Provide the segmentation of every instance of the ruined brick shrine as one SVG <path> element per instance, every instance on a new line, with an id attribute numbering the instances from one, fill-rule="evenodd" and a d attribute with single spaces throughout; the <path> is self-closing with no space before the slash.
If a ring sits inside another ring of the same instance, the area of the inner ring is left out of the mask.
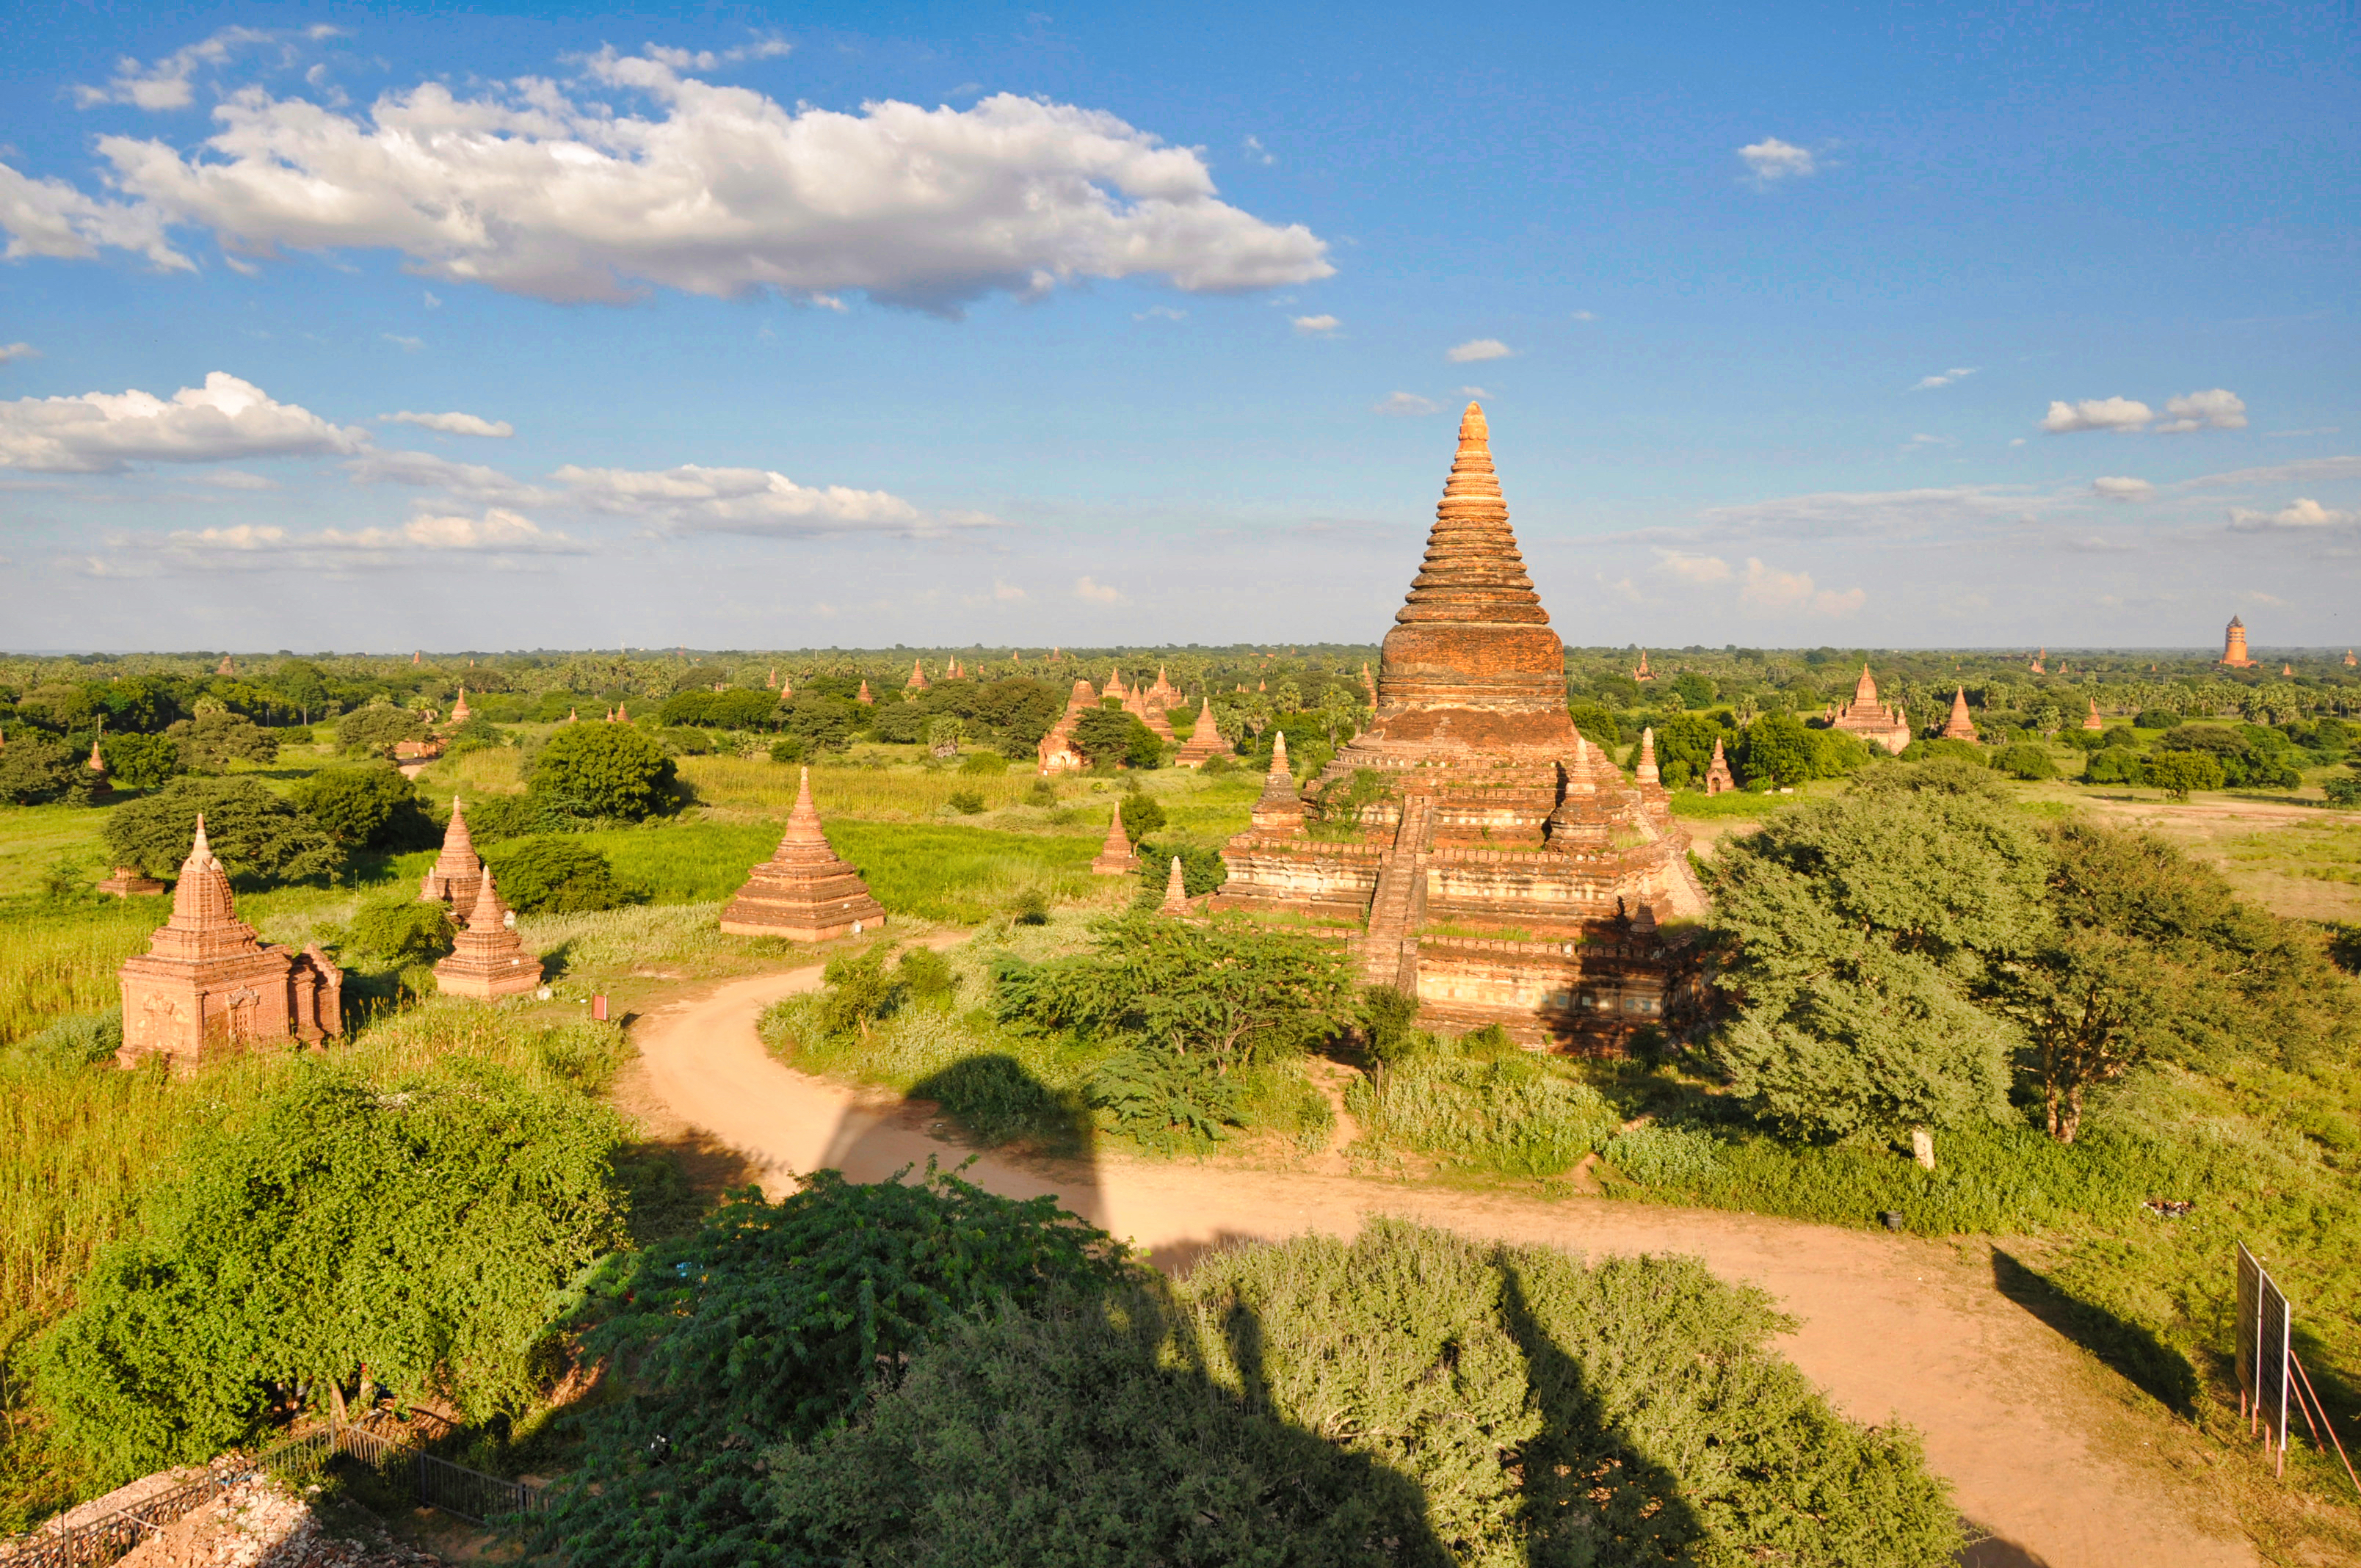
<path id="1" fill-rule="evenodd" d="M 341 1034 L 341 970 L 314 944 L 300 951 L 260 941 L 255 928 L 237 918 L 225 868 L 212 852 L 200 815 L 190 854 L 180 868 L 170 918 L 152 935 L 150 951 L 126 959 L 119 972 L 125 1030 L 117 1063 L 127 1068 L 161 1055 L 178 1070 L 192 1069 L 202 1060 L 251 1046 L 295 1040 L 314 1042 Z"/>
<path id="2" fill-rule="evenodd" d="M 1251 827 L 1223 850 L 1229 879 L 1211 900 L 1214 909 L 1301 917 L 1354 942 L 1368 978 L 1417 994 L 1424 1025 L 1459 1030 L 1498 1021 L 1523 1043 L 1613 1050 L 1664 1013 L 1670 955 L 1664 924 L 1702 915 L 1705 902 L 1687 868 L 1687 840 L 1659 783 L 1631 781 L 1567 717 L 1563 647 L 1524 568 L 1493 467 L 1484 411 L 1470 403 L 1422 568 L 1382 647 L 1374 719 L 1299 796 L 1279 749 Z"/>
<path id="3" fill-rule="evenodd" d="M 748 880 L 723 912 L 719 923 L 723 932 L 815 942 L 875 929 L 885 924 L 886 915 L 853 866 L 836 856 L 824 835 L 811 794 L 808 767 L 800 772 L 798 794 L 778 848 L 770 860 L 752 868 Z"/>

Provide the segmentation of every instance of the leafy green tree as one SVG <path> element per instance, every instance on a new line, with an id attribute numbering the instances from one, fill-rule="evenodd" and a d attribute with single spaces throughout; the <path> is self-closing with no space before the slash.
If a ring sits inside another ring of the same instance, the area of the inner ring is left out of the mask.
<path id="1" fill-rule="evenodd" d="M 619 1237 L 620 1205 L 609 1161 L 623 1133 L 613 1114 L 578 1096 L 530 1091 L 484 1066 L 455 1064 L 389 1095 L 343 1069 L 308 1069 L 247 1123 L 203 1139 L 146 1209 L 137 1233 L 105 1251 L 81 1285 L 79 1305 L 38 1346 L 36 1386 L 60 1432 L 111 1479 L 207 1458 L 249 1435 L 264 1414 L 270 1385 L 353 1387 L 368 1379 L 412 1398 L 444 1393 L 471 1420 L 521 1408 L 535 1389 L 536 1359 L 558 1292 Z"/>
<path id="2" fill-rule="evenodd" d="M 200 712 L 196 717 L 173 722 L 165 732 L 181 749 L 182 768 L 192 773 L 223 773 L 235 761 L 265 763 L 276 761 L 280 742 L 277 735 L 241 715 L 218 710 Z"/>
<path id="3" fill-rule="evenodd" d="M 89 804 L 95 782 L 86 765 L 86 752 L 21 731 L 0 749 L 0 801 L 17 806 L 57 803 Z"/>
<path id="4" fill-rule="evenodd" d="M 1815 775 L 1816 751 L 1811 732 L 1790 713 L 1766 714 L 1742 733 L 1732 759 L 1743 783 L 1750 786 L 1767 783 L 1788 787 L 1804 783 Z"/>
<path id="5" fill-rule="evenodd" d="M 529 789 L 534 795 L 577 816 L 640 821 L 671 805 L 676 776 L 675 764 L 657 743 L 629 724 L 585 723 L 561 728 L 547 741 L 533 762 Z"/>
<path id="6" fill-rule="evenodd" d="M 1074 733 L 1075 745 L 1094 766 L 1119 764 L 1135 768 L 1154 768 L 1161 762 L 1162 750 L 1160 740 L 1133 715 L 1118 708 L 1098 708 L 1083 714 L 1076 722 Z"/>
<path id="7" fill-rule="evenodd" d="M 1868 775 L 1849 795 L 1785 811 L 1712 864 L 1713 927 L 1724 948 L 1720 981 L 1739 1007 L 1709 1044 L 1709 1056 L 1738 1094 L 1763 1120 L 1806 1136 L 1959 1125 L 2003 1114 L 2016 1029 L 1977 1003 L 1995 985 L 1994 970 L 2032 948 L 2044 927 L 2045 848 L 1980 770 L 1949 762 L 1904 765 Z"/>
<path id="8" fill-rule="evenodd" d="M 171 738 L 159 735 L 110 733 L 102 739 L 101 751 L 115 786 L 144 791 L 160 787 L 184 770 L 181 746 Z"/>
<path id="9" fill-rule="evenodd" d="M 1051 1197 L 1011 1201 L 931 1169 L 922 1182 L 854 1185 L 824 1168 L 781 1203 L 734 1194 L 690 1238 L 618 1257 L 592 1284 L 588 1352 L 631 1372 L 619 1397 L 582 1410 L 583 1464 L 557 1486 L 555 1506 L 533 1542 L 586 1568 L 732 1568 L 750 1562 L 796 1562 L 808 1535 L 770 1506 L 770 1449 L 784 1442 L 807 1442 L 851 1420 L 880 1392 L 901 1382 L 915 1355 L 940 1332 L 1000 1310 L 1033 1308 L 1057 1293 L 1104 1288 L 1132 1275 L 1115 1243 L 1059 1210 Z"/>
<path id="10" fill-rule="evenodd" d="M 2177 799 L 2186 800 L 2193 791 L 2223 789 L 2226 781 L 2224 766 L 2213 754 L 2198 751 L 2152 751 L 2142 765 L 2146 784 L 2163 790 Z"/>
<path id="11" fill-rule="evenodd" d="M 896 1012 L 907 992 L 906 981 L 885 968 L 889 944 L 880 941 L 857 953 L 842 954 L 829 959 L 824 970 L 819 1021 L 823 1032 L 832 1037 L 858 1034 L 865 1038 L 876 1022 Z"/>
<path id="12" fill-rule="evenodd" d="M 2091 784 L 2138 785 L 2146 782 L 2145 768 L 2137 752 L 2119 748 L 2107 748 L 2092 754 L 2085 767 L 2081 782 Z"/>
<path id="13" fill-rule="evenodd" d="M 1627 738 L 1614 713 L 1596 703 L 1576 703 L 1569 706 L 1569 716 L 1578 731 L 1591 743 L 1611 749 L 1621 747 Z"/>
<path id="14" fill-rule="evenodd" d="M 1227 879 L 1227 867 L 1216 848 L 1182 841 L 1143 839 L 1134 844 L 1141 862 L 1139 872 L 1143 896 L 1149 895 L 1159 902 L 1168 882 L 1170 861 L 1177 856 L 1182 861 L 1185 895 L 1192 898 L 1215 890 Z M 1126 825 L 1131 808 L 1126 804 Z"/>
<path id="15" fill-rule="evenodd" d="M 1314 939 L 1233 916 L 1201 925 L 1131 914 L 1098 926 L 1093 952 L 1030 965 L 1006 959 L 995 973 L 1002 1020 L 1206 1057 L 1221 1070 L 1261 1058 L 1300 1050 L 1356 1021 L 1359 989 L 1356 966 L 1345 954 Z"/>
<path id="16" fill-rule="evenodd" d="M 349 926 L 350 946 L 397 969 L 434 963 L 453 951 L 454 927 L 444 904 L 411 898 L 396 903 L 365 905 L 356 913 Z"/>
<path id="17" fill-rule="evenodd" d="M 324 674 L 316 664 L 308 661 L 290 659 L 280 663 L 269 676 L 269 684 L 287 705 L 297 709 L 307 726 L 315 712 L 324 712 L 332 696 Z"/>
<path id="18" fill-rule="evenodd" d="M 118 806 L 109 814 L 102 835 L 115 863 L 137 867 L 155 876 L 172 876 L 190 852 L 197 816 L 203 814 L 213 853 L 223 861 L 236 885 L 250 889 L 331 879 L 344 867 L 345 850 L 327 831 L 255 778 L 181 777 L 153 795 Z"/>
<path id="19" fill-rule="evenodd" d="M 807 751 L 823 750 L 841 752 L 849 748 L 863 710 L 853 701 L 807 688 L 780 707 L 780 724 L 794 737 L 803 742 Z"/>
<path id="20" fill-rule="evenodd" d="M 1717 689 L 1712 680 L 1701 673 L 1687 671 L 1675 675 L 1671 683 L 1671 689 L 1678 695 L 1688 707 L 1694 709 L 1702 708 L 1710 704 L 1717 694 Z"/>
<path id="21" fill-rule="evenodd" d="M 1729 733 L 1714 717 L 1700 713 L 1686 713 L 1671 716 L 1656 733 L 1656 752 L 1661 778 L 1669 788 L 1702 780 L 1709 766 L 1716 740 L 1725 740 Z"/>
<path id="22" fill-rule="evenodd" d="M 1356 736 L 1362 725 L 1363 715 L 1367 711 L 1361 700 L 1348 685 L 1331 685 L 1323 693 L 1317 712 L 1323 732 L 1332 750 Z"/>
<path id="23" fill-rule="evenodd" d="M 290 792 L 290 801 L 348 849 L 388 850 L 423 847 L 438 839 L 412 780 L 388 763 L 324 769 L 298 782 Z"/>
<path id="24" fill-rule="evenodd" d="M 1162 829 L 1167 824 L 1167 813 L 1155 798 L 1137 789 L 1130 789 L 1122 795 L 1121 804 L 1126 838 L 1135 848 L 1148 836 Z"/>
<path id="25" fill-rule="evenodd" d="M 378 702 L 346 714 L 336 724 L 336 741 L 339 751 L 348 756 L 390 758 L 398 741 L 420 739 L 426 733 L 423 721 L 416 712 Z"/>
<path id="26" fill-rule="evenodd" d="M 2058 769 L 2045 747 L 2033 743 L 2018 743 L 2004 747 L 1993 754 L 1991 762 L 1993 769 L 2013 778 L 2029 781 L 2058 777 Z"/>
<path id="27" fill-rule="evenodd" d="M 577 913 L 619 908 L 633 901 L 631 892 L 619 882 L 607 857 L 590 845 L 561 837 L 537 837 L 500 844 L 484 852 L 501 898 L 519 913 Z"/>

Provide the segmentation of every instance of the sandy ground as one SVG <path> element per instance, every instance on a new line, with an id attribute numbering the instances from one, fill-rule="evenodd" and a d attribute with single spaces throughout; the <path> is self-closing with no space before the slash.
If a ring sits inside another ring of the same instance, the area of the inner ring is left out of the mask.
<path id="1" fill-rule="evenodd" d="M 1103 1157 L 1086 1165 L 1049 1166 L 987 1155 L 967 1171 L 980 1185 L 1014 1197 L 1054 1192 L 1067 1208 L 1148 1250 L 1153 1262 L 1176 1269 L 1224 1241 L 1319 1232 L 1351 1235 L 1370 1214 L 1404 1215 L 1477 1234 L 1596 1253 L 1679 1253 L 1701 1256 L 1718 1274 L 1765 1286 L 1800 1322 L 1782 1348 L 1851 1416 L 1865 1422 L 1907 1421 L 1924 1433 L 1931 1464 L 1952 1482 L 1962 1514 L 1992 1536 L 1964 1559 L 1983 1568 L 2039 1563 L 2050 1568 L 2256 1564 L 2257 1555 L 2166 1468 L 2101 1451 L 2092 1439 L 2120 1419 L 2092 1386 L 2081 1353 L 1993 1288 L 1991 1255 L 1921 1240 L 1736 1214 L 1576 1200 L 1555 1203 L 1429 1190 L 1341 1175 L 1259 1171 Z M 875 1180 L 935 1155 L 950 1167 L 969 1155 L 904 1105 L 790 1070 L 764 1052 L 753 1024 L 769 1002 L 819 983 L 818 967 L 732 981 L 650 1014 L 634 1029 L 642 1058 L 623 1097 L 686 1146 L 781 1193 L 803 1172 L 832 1166 L 857 1180 Z"/>

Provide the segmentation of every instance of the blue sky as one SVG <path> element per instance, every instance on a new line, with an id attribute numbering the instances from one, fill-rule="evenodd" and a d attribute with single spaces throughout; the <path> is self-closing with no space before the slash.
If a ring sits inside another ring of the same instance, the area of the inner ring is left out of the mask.
<path id="1" fill-rule="evenodd" d="M 0 644 L 18 648 L 909 644 L 1375 640 L 1409 582 L 1466 400 L 1484 400 L 1513 519 L 1558 630 L 1574 643 L 2198 645 L 2238 611 L 2263 647 L 2361 641 L 2361 404 L 2356 31 L 2338 5 L 2019 8 L 1102 6 L 1069 13 L 975 5 L 705 8 L 693 18 L 420 7 L 156 7 L 14 17 L 0 79 Z"/>

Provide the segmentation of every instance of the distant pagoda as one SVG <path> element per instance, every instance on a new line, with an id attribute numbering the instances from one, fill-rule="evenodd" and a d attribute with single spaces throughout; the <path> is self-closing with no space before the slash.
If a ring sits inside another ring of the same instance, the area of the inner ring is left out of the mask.
<path id="1" fill-rule="evenodd" d="M 1727 760 L 1722 738 L 1717 735 L 1704 784 L 1705 792 L 1708 795 L 1733 792 L 1738 788 Z"/>
<path id="2" fill-rule="evenodd" d="M 1231 750 L 1230 744 L 1221 737 L 1213 716 L 1209 699 L 1201 698 L 1198 713 L 1189 737 L 1174 758 L 1175 766 L 1200 766 L 1215 755 L 1227 755 Z"/>
<path id="3" fill-rule="evenodd" d="M 1955 697 L 1942 732 L 1942 738 L 1965 740 L 1974 744 L 1980 741 L 1980 737 L 1972 722 L 1964 696 L 1964 688 L 1955 687 Z"/>
<path id="4" fill-rule="evenodd" d="M 2255 668 L 2257 663 L 2248 653 L 2246 630 L 2241 619 L 2235 615 L 2225 629 L 2224 653 L 2218 662 L 2221 666 L 2243 669 Z"/>
<path id="5" fill-rule="evenodd" d="M 1833 727 L 1880 746 L 1891 753 L 1898 753 L 1909 744 L 1911 738 L 1904 708 L 1898 704 L 1889 709 L 1880 700 L 1877 687 L 1868 665 L 1864 663 L 1852 700 L 1836 709 Z"/>
<path id="6" fill-rule="evenodd" d="M 1563 646 L 1526 574 L 1494 471 L 1484 411 L 1470 403 L 1422 565 L 1382 648 L 1373 721 L 1301 793 L 1286 772 L 1282 740 L 1248 828 L 1222 850 L 1229 878 L 1211 898 L 1213 910 L 1302 916 L 1360 927 L 1354 942 L 1367 977 L 1418 996 L 1428 1024 L 1459 1029 L 1498 1021 L 1521 1042 L 1614 1049 L 1664 1014 L 1670 958 L 1664 922 L 1702 915 L 1705 902 L 1687 868 L 1687 839 L 1661 785 L 1633 784 L 1567 718 Z"/>
<path id="7" fill-rule="evenodd" d="M 748 880 L 720 916 L 720 929 L 737 935 L 779 937 L 796 941 L 815 942 L 884 927 L 887 916 L 853 866 L 839 858 L 828 842 L 812 798 L 808 766 L 800 770 L 798 793 L 779 845 L 771 859 L 752 868 Z"/>
<path id="8" fill-rule="evenodd" d="M 1039 774 L 1046 776 L 1060 773 L 1082 771 L 1090 764 L 1075 742 L 1075 730 L 1081 718 L 1099 706 L 1098 697 L 1087 680 L 1078 678 L 1073 684 L 1065 710 L 1036 746 Z"/>
<path id="9" fill-rule="evenodd" d="M 449 910 L 455 921 L 465 924 L 473 910 L 482 872 L 480 861 L 474 849 L 459 797 L 454 797 L 451 816 L 438 857 L 421 880 L 420 900 L 441 903 Z"/>
<path id="10" fill-rule="evenodd" d="M 1124 876 L 1137 874 L 1140 862 L 1124 828 L 1121 804 L 1119 799 L 1115 806 L 1109 828 L 1100 853 L 1090 862 L 1093 874 Z"/>

